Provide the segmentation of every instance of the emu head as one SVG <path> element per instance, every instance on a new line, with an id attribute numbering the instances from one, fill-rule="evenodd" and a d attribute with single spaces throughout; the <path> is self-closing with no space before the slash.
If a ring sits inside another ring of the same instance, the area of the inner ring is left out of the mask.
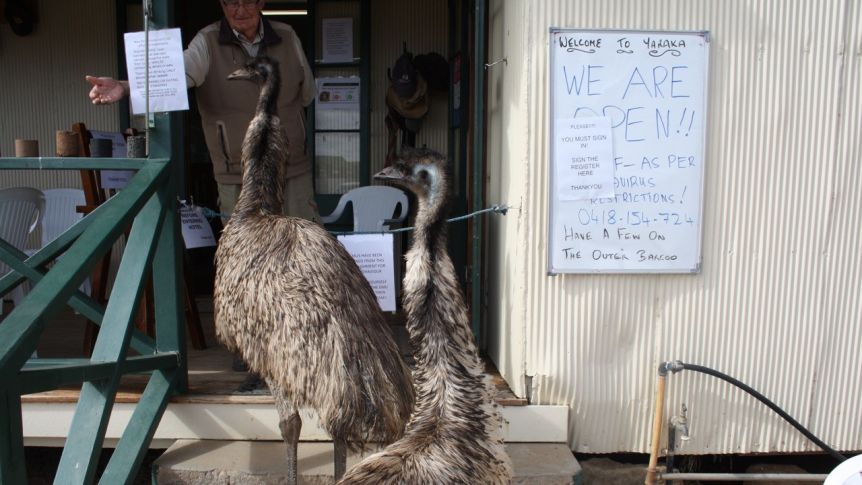
<path id="1" fill-rule="evenodd" d="M 437 152 L 426 148 L 418 149 L 407 148 L 402 150 L 398 157 L 393 164 L 383 169 L 374 176 L 376 180 L 381 180 L 414 192 L 418 196 L 433 199 L 446 194 L 447 174 L 447 161 L 445 157 Z"/>
<path id="2" fill-rule="evenodd" d="M 227 76 L 227 80 L 248 80 L 260 83 L 264 82 L 271 78 L 278 78 L 278 62 L 268 57 L 263 56 L 254 58 L 243 67 L 236 70 Z"/>

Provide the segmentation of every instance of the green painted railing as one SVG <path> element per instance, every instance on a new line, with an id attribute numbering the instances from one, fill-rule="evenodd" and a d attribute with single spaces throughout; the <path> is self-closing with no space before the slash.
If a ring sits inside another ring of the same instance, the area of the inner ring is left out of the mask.
<path id="1" fill-rule="evenodd" d="M 150 135 L 150 158 L 144 159 L 41 158 L 0 158 L 0 169 L 59 170 L 106 169 L 132 169 L 138 172 L 120 192 L 30 257 L 0 239 L 0 259 L 13 269 L 0 279 L 0 295 L 6 294 L 25 278 L 33 285 L 29 293 L 0 324 L 0 485 L 26 483 L 21 395 L 81 384 L 80 396 L 55 478 L 55 484 L 93 483 L 96 479 L 96 469 L 120 379 L 124 374 L 150 372 L 150 378 L 131 419 L 98 482 L 112 485 L 132 482 L 172 393 L 187 388 L 185 334 L 177 196 L 183 173 L 177 152 L 176 115 L 157 114 Z M 30 359 L 46 326 L 67 304 L 101 327 L 90 359 Z M 130 231 L 109 299 L 104 307 L 76 289 L 129 226 Z M 153 280 L 155 313 L 155 338 L 142 333 L 134 327 L 134 313 L 148 278 Z M 139 354 L 128 358 L 130 348 Z"/>

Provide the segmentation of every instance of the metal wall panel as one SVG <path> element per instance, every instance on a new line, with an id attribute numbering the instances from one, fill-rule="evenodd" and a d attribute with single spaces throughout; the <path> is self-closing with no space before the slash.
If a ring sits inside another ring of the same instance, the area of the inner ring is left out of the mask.
<path id="1" fill-rule="evenodd" d="M 97 107 L 91 104 L 87 95 L 89 86 L 84 79 L 85 74 L 112 76 L 117 74 L 116 48 L 116 6 L 113 0 L 82 0 L 74 2 L 38 2 L 38 22 L 33 33 L 25 37 L 18 37 L 4 24 L 0 25 L 0 155 L 14 157 L 14 139 L 19 138 L 34 138 L 39 140 L 40 152 L 43 156 L 55 156 L 55 131 L 70 128 L 74 122 L 83 122 L 91 129 L 114 131 L 119 129 L 118 109 L 111 107 Z M 0 187 L 31 186 L 39 188 L 80 187 L 80 178 L 77 171 L 71 172 L 1 171 L 0 176 Z"/>
<path id="2" fill-rule="evenodd" d="M 648 452 L 657 363 L 677 359 L 722 370 L 764 393 L 824 440 L 841 450 L 862 450 L 862 377 L 860 280 L 862 276 L 858 227 L 862 203 L 858 188 L 860 172 L 862 38 L 859 0 L 823 1 L 580 1 L 562 0 L 521 2 L 500 0 L 490 2 L 490 54 L 523 60 L 489 74 L 489 152 L 504 158 L 490 168 L 488 193 L 520 209 L 492 222 L 491 233 L 508 237 L 489 238 L 489 257 L 497 275 L 489 279 L 490 325 L 499 329 L 490 350 L 506 378 L 520 396 L 525 392 L 521 373 L 533 375 L 533 402 L 571 406 L 570 442 L 578 452 Z M 708 30 L 711 34 L 707 147 L 704 171 L 703 271 L 695 275 L 547 275 L 548 167 L 548 29 L 552 27 L 659 30 Z M 675 415 L 683 402 L 689 409 L 691 440 L 684 444 L 681 453 L 811 452 L 818 449 L 759 402 L 714 378 L 686 372 L 670 376 L 667 412 Z M 525 129 L 516 118 L 527 117 Z"/>

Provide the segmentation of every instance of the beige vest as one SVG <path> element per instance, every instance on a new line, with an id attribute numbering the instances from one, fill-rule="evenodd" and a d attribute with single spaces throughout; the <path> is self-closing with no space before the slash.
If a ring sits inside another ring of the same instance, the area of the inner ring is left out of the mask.
<path id="1" fill-rule="evenodd" d="M 227 75 L 251 60 L 224 19 L 217 29 L 208 29 L 204 35 L 210 54 L 210 65 L 204 82 L 196 88 L 195 92 L 206 142 L 212 162 L 216 181 L 223 184 L 242 184 L 241 149 L 243 138 L 254 113 L 259 93 L 259 86 L 249 81 L 227 81 Z M 285 138 L 288 144 L 289 157 L 287 161 L 286 178 L 292 178 L 310 171 L 311 165 L 306 149 L 305 120 L 301 97 L 302 66 L 292 42 L 295 37 L 288 25 L 263 19 L 264 34 L 258 55 L 271 57 L 279 62 L 282 82 L 278 103 L 278 111 Z"/>

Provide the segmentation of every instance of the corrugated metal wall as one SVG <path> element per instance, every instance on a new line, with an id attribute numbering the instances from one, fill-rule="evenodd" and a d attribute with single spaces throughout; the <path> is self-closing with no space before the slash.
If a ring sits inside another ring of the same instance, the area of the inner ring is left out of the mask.
<path id="1" fill-rule="evenodd" d="M 862 136 L 862 8 L 858 0 L 798 1 L 571 1 L 498 1 L 490 3 L 490 58 L 508 56 L 508 66 L 489 72 L 489 197 L 520 208 L 492 222 L 488 265 L 497 267 L 489 281 L 492 327 L 498 327 L 490 348 L 508 382 L 523 396 L 522 373 L 534 375 L 534 403 L 570 405 L 570 444 L 578 452 L 648 451 L 657 363 L 677 358 L 727 372 L 764 393 L 831 445 L 844 450 L 862 450 L 862 353 L 858 352 L 862 336 L 862 263 L 858 224 L 862 212 L 860 140 Z M 581 275 L 547 276 L 548 172 L 548 29 L 552 27 L 661 30 L 708 30 L 711 34 L 702 249 L 703 271 L 696 275 Z M 715 378 L 689 373 L 670 376 L 668 412 L 675 415 L 683 402 L 688 406 L 691 437 L 682 453 L 792 452 L 818 449 L 758 402 Z"/>
<path id="2" fill-rule="evenodd" d="M 89 88 L 84 78 L 85 74 L 115 76 L 117 72 L 116 47 L 116 8 L 113 0 L 82 0 L 73 2 L 38 2 L 38 22 L 33 33 L 24 37 L 17 37 L 6 24 L 0 24 L 0 155 L 14 157 L 14 139 L 19 138 L 34 138 L 39 140 L 40 152 L 43 156 L 55 156 L 55 131 L 69 128 L 76 122 L 83 122 L 91 129 L 113 131 L 119 130 L 118 109 L 93 106 L 87 95 Z M 29 186 L 40 188 L 80 187 L 80 177 L 77 171 L 0 171 L 0 187 Z M 70 43 L 74 45 L 75 52 L 70 52 Z"/>

